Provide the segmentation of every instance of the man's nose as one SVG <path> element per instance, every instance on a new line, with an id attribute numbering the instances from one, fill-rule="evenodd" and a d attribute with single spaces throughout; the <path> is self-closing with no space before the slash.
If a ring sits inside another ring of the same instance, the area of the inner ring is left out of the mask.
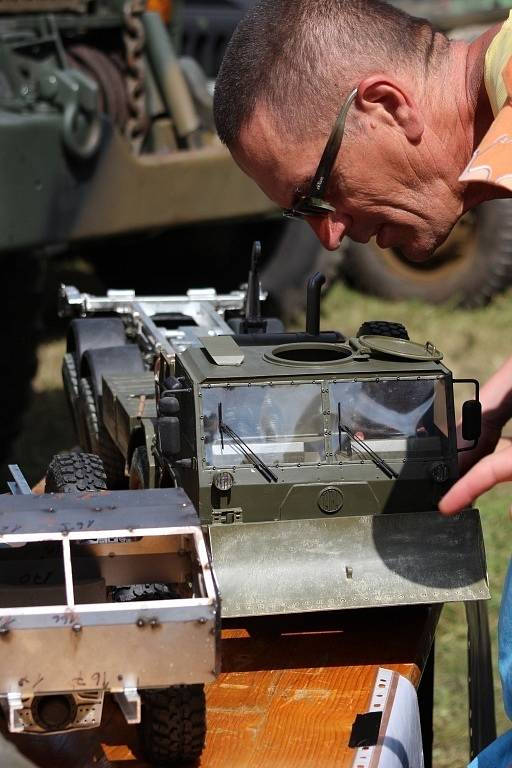
<path id="1" fill-rule="evenodd" d="M 308 217 L 308 222 L 324 247 L 329 250 L 336 250 L 339 246 L 349 227 L 350 223 L 348 217 L 346 218 L 333 220 L 329 217 Z"/>

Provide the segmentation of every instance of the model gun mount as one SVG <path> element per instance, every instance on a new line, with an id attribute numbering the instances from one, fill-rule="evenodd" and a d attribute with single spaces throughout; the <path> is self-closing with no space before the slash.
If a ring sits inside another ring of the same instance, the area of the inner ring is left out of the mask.
<path id="1" fill-rule="evenodd" d="M 56 489 L 63 472 L 66 479 L 65 493 L 32 495 L 18 467 L 11 467 L 14 480 L 9 485 L 12 495 L 0 496 L 0 641 L 2 660 L 0 667 L 0 706 L 4 709 L 10 731 L 34 734 L 52 733 L 99 727 L 105 695 L 113 695 L 129 724 L 141 724 L 148 759 L 165 765 L 199 757 L 205 738 L 204 684 L 214 679 L 217 668 L 218 598 L 203 536 L 195 510 L 182 489 L 107 492 L 95 458 L 84 454 L 73 458 L 59 456 L 48 469 L 47 490 Z"/>

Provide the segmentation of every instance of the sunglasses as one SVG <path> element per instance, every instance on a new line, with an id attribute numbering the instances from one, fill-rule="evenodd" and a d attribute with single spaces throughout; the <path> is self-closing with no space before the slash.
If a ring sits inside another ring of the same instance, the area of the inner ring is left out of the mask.
<path id="1" fill-rule="evenodd" d="M 314 177 L 310 184 L 306 194 L 298 194 L 291 208 L 283 209 L 283 215 L 288 218 L 297 220 L 307 217 L 326 217 L 336 209 L 323 198 L 323 197 L 335 163 L 339 153 L 344 133 L 346 118 L 350 107 L 356 98 L 358 91 L 356 87 L 350 93 L 343 104 L 337 119 L 328 140 Z"/>

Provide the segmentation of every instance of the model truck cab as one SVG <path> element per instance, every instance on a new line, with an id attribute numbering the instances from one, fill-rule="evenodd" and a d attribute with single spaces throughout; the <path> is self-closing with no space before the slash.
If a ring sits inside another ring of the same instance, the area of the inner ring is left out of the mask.
<path id="1" fill-rule="evenodd" d="M 396 512 L 435 510 L 449 483 L 457 477 L 457 451 L 452 378 L 435 347 L 423 347 L 404 340 L 387 339 L 388 351 L 384 355 L 374 347 L 385 338 L 352 339 L 343 344 L 304 343 L 296 345 L 267 346 L 263 345 L 237 348 L 233 340 L 232 358 L 216 355 L 217 339 L 207 339 L 203 347 L 190 348 L 176 357 L 176 375 L 183 385 L 173 396 L 178 400 L 181 442 L 177 469 L 181 483 L 198 507 L 203 523 L 254 522 L 340 515 L 377 514 L 391 509 Z"/>

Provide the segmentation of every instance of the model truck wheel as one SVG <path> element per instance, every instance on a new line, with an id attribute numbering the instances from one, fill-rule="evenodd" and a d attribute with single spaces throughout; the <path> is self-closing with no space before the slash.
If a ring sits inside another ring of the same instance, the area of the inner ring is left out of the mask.
<path id="1" fill-rule="evenodd" d="M 387 336 L 407 340 L 409 340 L 409 336 L 407 330 L 403 324 L 395 322 L 383 321 L 365 321 L 360 327 L 357 333 L 357 338 L 366 335 Z"/>
<path id="2" fill-rule="evenodd" d="M 80 403 L 79 407 L 83 436 L 79 433 L 80 442 L 91 452 L 97 454 L 102 460 L 108 483 L 108 489 L 113 490 L 126 488 L 125 465 L 124 458 L 111 438 L 102 422 L 98 418 L 96 404 L 90 379 L 82 378 L 79 384 Z"/>
<path id="3" fill-rule="evenodd" d="M 171 765 L 198 759 L 204 747 L 206 730 L 206 713 L 204 685 L 181 685 L 159 690 L 142 691 L 142 716 L 141 729 L 147 757 L 153 765 Z"/>
<path id="4" fill-rule="evenodd" d="M 46 477 L 45 492 L 69 493 L 79 491 L 107 490 L 107 480 L 102 461 L 99 457 L 92 454 L 67 453 L 58 455 L 53 458 L 49 466 Z"/>

